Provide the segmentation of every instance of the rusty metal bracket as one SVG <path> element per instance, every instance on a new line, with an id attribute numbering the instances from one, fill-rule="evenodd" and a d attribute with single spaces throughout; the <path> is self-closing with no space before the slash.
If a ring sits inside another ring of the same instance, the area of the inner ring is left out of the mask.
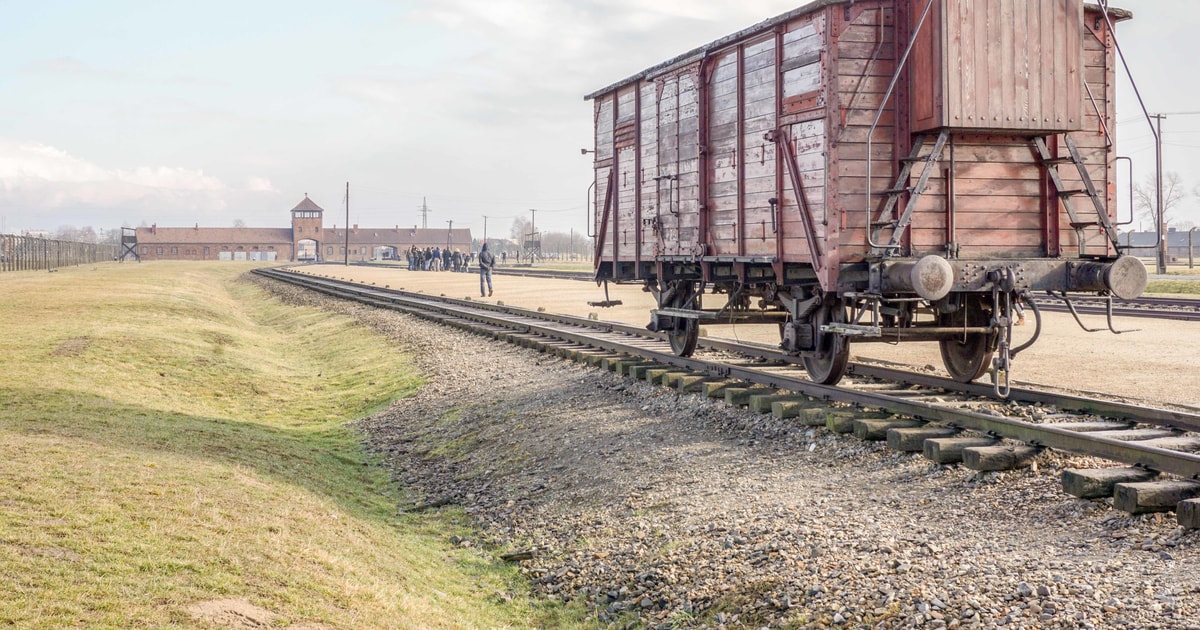
<path id="1" fill-rule="evenodd" d="M 784 153 L 784 159 L 796 198 L 800 213 L 805 234 L 805 238 L 813 268 L 819 271 L 824 267 L 823 253 L 820 242 L 817 237 L 817 232 L 814 218 L 808 202 L 795 154 L 795 148 L 789 135 L 775 131 L 765 137 L 777 143 L 778 149 Z"/>

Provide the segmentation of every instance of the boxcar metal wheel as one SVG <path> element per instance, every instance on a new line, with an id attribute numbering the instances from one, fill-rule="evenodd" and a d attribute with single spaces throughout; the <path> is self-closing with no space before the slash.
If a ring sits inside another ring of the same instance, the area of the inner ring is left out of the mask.
<path id="1" fill-rule="evenodd" d="M 996 333 L 971 333 L 964 336 L 960 335 L 953 339 L 942 339 L 939 343 L 944 365 L 951 377 L 956 381 L 965 383 L 973 381 L 987 372 L 996 348 L 997 337 Z M 985 307 L 985 299 L 980 296 L 971 296 L 964 300 L 962 309 L 955 313 L 944 314 L 940 316 L 940 325 L 948 327 L 963 326 L 965 317 L 966 326 L 977 327 L 989 325 L 990 316 Z"/>
<path id="2" fill-rule="evenodd" d="M 842 334 L 820 332 L 821 326 L 830 323 L 845 321 L 845 313 L 840 301 L 835 300 L 822 306 L 813 316 L 816 333 L 816 351 L 803 356 L 803 362 L 810 379 L 816 383 L 832 385 L 840 381 L 847 368 L 849 353 L 849 344 Z"/>
<path id="3" fill-rule="evenodd" d="M 671 347 L 674 354 L 681 357 L 689 357 L 694 353 L 698 340 L 699 327 L 697 319 L 681 318 L 672 318 L 672 325 L 666 330 Z M 699 310 L 699 296 L 695 296 L 695 284 L 690 282 L 679 282 L 672 297 L 666 307 L 678 309 Z"/>

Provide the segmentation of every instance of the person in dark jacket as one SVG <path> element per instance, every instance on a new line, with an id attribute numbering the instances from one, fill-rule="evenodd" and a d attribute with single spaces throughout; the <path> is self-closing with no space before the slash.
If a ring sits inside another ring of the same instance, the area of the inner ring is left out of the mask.
<path id="1" fill-rule="evenodd" d="M 481 296 L 489 297 L 493 294 L 492 285 L 492 272 L 495 262 L 494 255 L 489 251 L 486 243 L 484 243 L 481 249 L 479 256 Z M 485 280 L 486 282 L 486 295 L 484 291 Z"/>

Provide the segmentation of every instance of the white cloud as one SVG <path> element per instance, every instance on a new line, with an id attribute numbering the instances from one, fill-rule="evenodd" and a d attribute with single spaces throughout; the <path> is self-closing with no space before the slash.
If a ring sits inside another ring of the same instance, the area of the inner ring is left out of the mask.
<path id="1" fill-rule="evenodd" d="M 269 179 L 263 177 L 251 176 L 246 179 L 242 189 L 251 192 L 279 193 L 279 191 L 274 187 Z"/>
<path id="2" fill-rule="evenodd" d="M 220 212 L 251 193 L 277 193 L 269 179 L 250 175 L 241 189 L 235 189 L 202 170 L 167 166 L 143 166 L 130 169 L 107 168 L 76 157 L 58 148 L 42 144 L 0 138 L 0 208 L 39 208 L 43 210 L 122 209 L 171 215 L 178 212 Z"/>
<path id="3" fill-rule="evenodd" d="M 131 171 L 118 170 L 114 172 L 117 181 L 124 182 L 153 189 L 183 191 L 221 191 L 227 187 L 217 178 L 205 175 L 202 170 L 194 170 L 171 167 L 157 166 L 159 167 L 139 167 Z"/>
<path id="4" fill-rule="evenodd" d="M 118 74 L 96 68 L 74 57 L 56 57 L 47 59 L 41 59 L 31 62 L 26 66 L 25 71 L 34 74 L 80 76 L 91 75 L 109 78 L 116 78 Z"/>

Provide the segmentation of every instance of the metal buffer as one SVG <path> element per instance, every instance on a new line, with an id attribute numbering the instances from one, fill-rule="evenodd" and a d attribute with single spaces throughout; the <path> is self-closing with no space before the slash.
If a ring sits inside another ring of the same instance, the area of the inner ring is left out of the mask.
<path id="1" fill-rule="evenodd" d="M 949 137 L 949 130 L 941 129 L 929 154 L 920 155 L 930 134 L 921 134 L 916 136 L 909 156 L 900 159 L 900 168 L 892 188 L 881 192 L 887 197 L 870 227 L 872 232 L 870 243 L 877 244 L 873 249 L 873 253 L 887 256 L 899 250 L 902 236 L 911 223 L 913 212 L 921 195 L 926 189 L 929 179 L 941 157 L 942 152 Z M 893 219 L 893 214 L 901 196 L 907 194 L 908 198 L 903 211 L 899 217 Z M 908 186 L 912 172 L 913 164 L 923 163 L 920 174 L 915 184 Z M 880 240 L 885 229 L 892 229 L 891 239 L 885 244 Z"/>

